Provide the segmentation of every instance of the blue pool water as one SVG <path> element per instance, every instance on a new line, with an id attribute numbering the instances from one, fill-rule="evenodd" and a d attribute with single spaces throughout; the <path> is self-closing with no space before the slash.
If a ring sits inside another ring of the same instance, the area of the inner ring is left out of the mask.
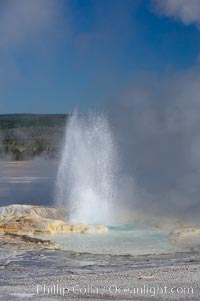
<path id="1" fill-rule="evenodd" d="M 50 238 L 60 244 L 66 250 L 71 251 L 82 252 L 86 252 L 100 254 L 127 255 L 136 255 L 159 254 L 172 253 L 176 252 L 180 250 L 169 242 L 168 237 L 169 232 L 165 230 L 161 230 L 147 227 L 141 225 L 131 224 L 133 225 L 123 225 L 115 227 L 110 227 L 108 233 L 104 234 L 75 234 L 54 236 Z"/>

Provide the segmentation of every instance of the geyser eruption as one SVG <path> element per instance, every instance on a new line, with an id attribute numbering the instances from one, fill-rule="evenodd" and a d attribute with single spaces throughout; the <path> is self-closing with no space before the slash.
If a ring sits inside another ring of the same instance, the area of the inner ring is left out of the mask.
<path id="1" fill-rule="evenodd" d="M 65 142 L 63 148 L 57 176 L 56 195 L 56 201 L 58 206 L 63 207 L 70 207 L 70 221 L 79 223 L 96 224 L 100 223 L 111 224 L 112 214 L 112 206 L 115 193 L 115 174 L 116 166 L 114 140 L 108 123 L 104 115 L 92 113 L 82 116 L 75 113 L 68 122 L 66 127 Z"/>

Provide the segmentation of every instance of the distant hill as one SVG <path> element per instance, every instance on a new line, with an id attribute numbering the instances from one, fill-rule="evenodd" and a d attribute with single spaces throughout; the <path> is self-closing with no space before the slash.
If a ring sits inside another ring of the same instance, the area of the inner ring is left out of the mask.
<path id="1" fill-rule="evenodd" d="M 11 114 L 9 115 L 0 115 L 0 129 L 9 129 L 21 127 L 42 126 L 47 126 L 64 125 L 69 115 L 61 114 L 33 114 Z"/>
<path id="2" fill-rule="evenodd" d="M 31 159 L 36 156 L 42 155 L 51 158 L 53 158 L 57 156 L 60 144 L 62 140 L 64 133 L 64 129 L 68 119 L 69 115 L 65 114 L 11 114 L 9 115 L 0 115 L 0 157 L 8 156 L 14 160 L 20 160 Z"/>

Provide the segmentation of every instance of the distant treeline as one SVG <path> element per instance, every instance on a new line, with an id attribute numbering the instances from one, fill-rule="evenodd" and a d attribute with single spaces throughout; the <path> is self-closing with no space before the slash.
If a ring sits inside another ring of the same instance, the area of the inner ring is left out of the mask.
<path id="1" fill-rule="evenodd" d="M 56 157 L 58 153 L 59 148 L 64 132 L 65 125 L 69 116 L 69 115 L 60 114 L 50 115 L 24 114 L 13 114 L 11 115 L 0 115 L 0 157 L 4 157 L 8 156 L 14 160 L 22 160 L 31 159 L 36 156 L 43 155 L 52 158 Z"/>

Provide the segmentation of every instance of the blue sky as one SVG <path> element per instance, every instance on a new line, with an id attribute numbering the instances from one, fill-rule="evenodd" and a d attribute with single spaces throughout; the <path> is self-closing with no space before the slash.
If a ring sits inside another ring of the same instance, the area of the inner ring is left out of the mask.
<path id="1" fill-rule="evenodd" d="M 164 0 L 28 0 L 8 1 L 2 0 L 0 6 L 0 113 L 65 113 L 70 112 L 77 108 L 82 111 L 102 108 L 107 101 L 112 100 L 131 82 L 140 74 L 155 74 L 162 77 L 175 72 L 185 72 L 198 64 L 200 49 L 199 15 L 193 14 L 190 20 L 184 10 L 177 11 L 173 6 L 176 1 L 166 0 L 169 6 L 161 5 Z M 185 0 L 181 0 L 184 6 Z M 194 4 L 197 0 L 191 0 Z"/>

